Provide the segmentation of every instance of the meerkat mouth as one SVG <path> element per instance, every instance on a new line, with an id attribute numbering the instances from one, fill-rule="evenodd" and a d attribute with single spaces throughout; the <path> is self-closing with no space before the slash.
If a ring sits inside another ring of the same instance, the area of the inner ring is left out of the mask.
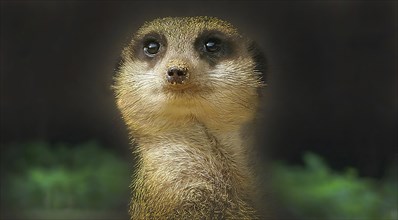
<path id="1" fill-rule="evenodd" d="M 167 94 L 180 95 L 192 95 L 199 92 L 199 89 L 194 87 L 193 85 L 179 84 L 175 84 L 177 85 L 169 85 L 164 87 L 163 92 Z"/>
<path id="2" fill-rule="evenodd" d="M 178 84 L 171 84 L 169 83 L 164 85 L 162 91 L 166 96 L 167 97 L 174 100 L 175 99 L 183 99 L 187 101 L 194 99 L 199 96 L 203 93 L 203 88 L 202 88 L 198 85 L 191 82 L 184 82 L 186 83 Z"/>

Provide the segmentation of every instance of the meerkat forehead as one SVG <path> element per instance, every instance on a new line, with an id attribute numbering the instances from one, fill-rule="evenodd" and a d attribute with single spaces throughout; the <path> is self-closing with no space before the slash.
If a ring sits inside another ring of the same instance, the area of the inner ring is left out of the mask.
<path id="1" fill-rule="evenodd" d="M 198 35 L 200 31 L 209 30 L 215 30 L 219 31 L 228 36 L 233 36 L 240 37 L 238 30 L 231 24 L 223 20 L 214 17 L 202 16 L 198 16 L 196 17 L 168 17 L 156 19 L 149 22 L 145 22 L 143 26 L 138 30 L 136 35 L 138 38 L 142 37 L 151 32 L 155 30 L 169 36 L 175 36 L 177 31 L 179 36 L 183 35 L 188 36 Z"/>

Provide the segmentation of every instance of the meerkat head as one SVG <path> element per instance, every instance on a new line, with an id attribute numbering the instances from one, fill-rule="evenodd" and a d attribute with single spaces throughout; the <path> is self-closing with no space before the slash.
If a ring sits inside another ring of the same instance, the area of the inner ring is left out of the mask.
<path id="1" fill-rule="evenodd" d="M 133 37 L 130 43 L 122 52 L 122 61 L 115 79 L 115 88 L 118 106 L 130 129 L 137 132 L 150 132 L 155 130 L 168 129 L 173 126 L 185 124 L 189 121 L 195 121 L 216 126 L 232 128 L 250 120 L 253 116 L 258 102 L 258 90 L 263 84 L 261 79 L 262 73 L 253 51 L 252 42 L 244 37 L 228 22 L 213 17 L 198 17 L 172 18 L 168 17 L 145 23 Z"/>

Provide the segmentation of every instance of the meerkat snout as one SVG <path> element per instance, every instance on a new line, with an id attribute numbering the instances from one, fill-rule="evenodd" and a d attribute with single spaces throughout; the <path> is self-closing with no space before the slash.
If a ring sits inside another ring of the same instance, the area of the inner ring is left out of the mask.
<path id="1" fill-rule="evenodd" d="M 188 70 L 189 70 L 187 62 L 186 62 L 179 60 L 171 60 L 167 66 L 167 71 L 166 78 L 168 82 L 174 85 L 177 84 L 182 84 L 186 82 L 187 79 L 188 81 L 189 75 Z"/>

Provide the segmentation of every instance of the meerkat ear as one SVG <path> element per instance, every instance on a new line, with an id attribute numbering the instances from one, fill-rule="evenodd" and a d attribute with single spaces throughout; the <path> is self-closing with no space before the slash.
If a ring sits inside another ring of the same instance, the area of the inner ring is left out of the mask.
<path id="1" fill-rule="evenodd" d="M 249 52 L 251 53 L 256 64 L 256 68 L 255 66 L 256 71 L 258 71 L 260 78 L 263 83 L 267 83 L 267 68 L 268 68 L 267 64 L 267 60 L 265 55 L 258 44 L 256 42 L 252 41 L 249 46 Z"/>

